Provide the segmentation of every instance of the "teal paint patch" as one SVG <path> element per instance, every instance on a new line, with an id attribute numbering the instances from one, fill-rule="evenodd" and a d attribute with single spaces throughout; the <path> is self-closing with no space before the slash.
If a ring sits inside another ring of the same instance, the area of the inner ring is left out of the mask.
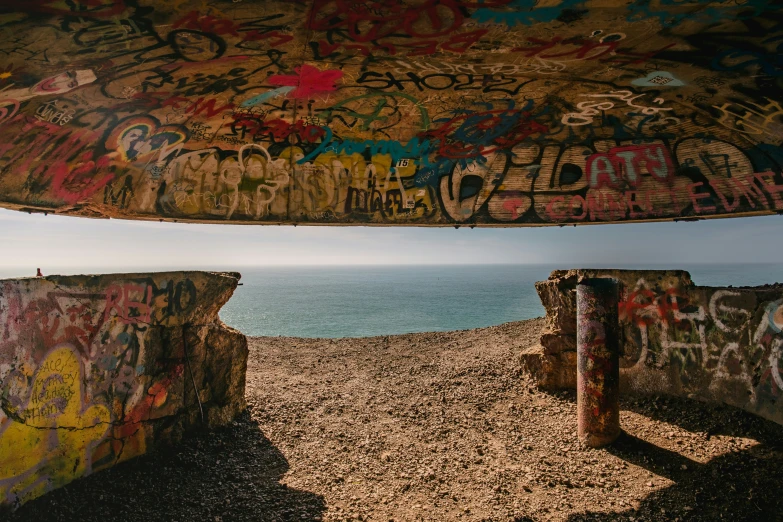
<path id="1" fill-rule="evenodd" d="M 249 107 L 257 105 L 262 103 L 270 99 L 274 98 L 278 96 L 282 96 L 294 90 L 294 87 L 284 86 L 261 94 L 249 99 L 245 101 L 240 105 L 243 107 Z"/>

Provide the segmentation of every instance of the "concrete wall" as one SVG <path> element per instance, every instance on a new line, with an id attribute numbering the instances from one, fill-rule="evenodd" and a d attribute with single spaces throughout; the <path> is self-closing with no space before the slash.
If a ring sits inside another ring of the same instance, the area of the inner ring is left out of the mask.
<path id="1" fill-rule="evenodd" d="M 775 2 L 760 0 L 705 1 L 493 0 L 415 0 L 380 2 L 353 0 L 264 1 L 30 0 L 1 2 L 0 9 L 0 207 L 84 215 L 214 222 L 509 226 L 735 216 L 783 212 L 783 69 L 779 58 L 783 16 Z"/>
<path id="2" fill-rule="evenodd" d="M 783 401 L 778 401 L 783 392 L 783 288 L 781 284 L 749 288 L 719 288 L 694 286 L 687 271 L 570 270 L 553 272 L 547 281 L 537 283 L 536 287 L 546 310 L 547 325 L 542 333 L 541 345 L 530 349 L 522 355 L 523 365 L 534 374 L 543 387 L 576 387 L 576 312 L 575 287 L 581 277 L 614 277 L 622 283 L 619 315 L 623 333 L 621 368 L 621 389 L 623 393 L 646 393 L 683 395 L 729 404 L 783 424 Z"/>
<path id="3" fill-rule="evenodd" d="M 195 388 L 202 403 L 205 424 L 214 426 L 226 423 L 245 407 L 244 393 L 247 352 L 246 337 L 221 323 L 217 313 L 236 288 L 239 274 L 191 272 L 33 278 L 0 281 L 0 507 L 18 505 L 80 477 L 140 455 L 161 444 L 176 441 L 186 429 L 202 424 Z"/>

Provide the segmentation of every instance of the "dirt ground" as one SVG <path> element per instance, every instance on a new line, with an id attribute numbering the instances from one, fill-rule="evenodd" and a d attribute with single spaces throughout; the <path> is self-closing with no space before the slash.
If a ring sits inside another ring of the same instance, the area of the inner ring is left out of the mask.
<path id="1" fill-rule="evenodd" d="M 625 434 L 609 449 L 595 450 L 580 446 L 576 436 L 575 393 L 548 394 L 537 390 L 519 369 L 515 354 L 537 340 L 543 320 L 538 319 L 465 332 L 433 333 L 354 339 L 251 338 L 247 394 L 250 410 L 228 428 L 192 436 L 177 447 L 137 459 L 79 481 L 24 506 L 8 520 L 151 521 L 199 521 L 476 520 L 520 521 L 565 520 L 693 521 L 698 520 L 765 521 L 783 520 L 783 427 L 736 410 L 681 399 L 623 397 L 621 419 Z"/>

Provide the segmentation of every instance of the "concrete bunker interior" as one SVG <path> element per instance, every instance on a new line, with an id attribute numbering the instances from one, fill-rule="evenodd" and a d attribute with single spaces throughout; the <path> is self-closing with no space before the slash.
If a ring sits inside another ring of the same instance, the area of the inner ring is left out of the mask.
<path id="1" fill-rule="evenodd" d="M 91 217 L 214 223 L 412 226 L 538 226 L 737 217 L 783 213 L 783 119 L 780 58 L 783 6 L 777 1 L 632 1 L 617 5 L 596 0 L 527 1 L 420 0 L 377 2 L 342 0 L 230 2 L 118 0 L 10 1 L 0 2 L 0 206 L 15 210 Z M 0 297 L 0 504 L 16 507 L 78 478 L 179 440 L 193 427 L 231 425 L 245 408 L 246 338 L 222 324 L 216 314 L 236 286 L 238 274 L 182 273 L 43 278 L 3 282 Z M 736 289 L 695 287 L 684 272 L 589 274 L 618 278 L 625 287 L 620 317 L 624 331 L 623 394 L 679 395 L 727 403 L 781 424 L 781 287 Z M 517 362 L 544 388 L 573 386 L 575 347 L 572 286 L 586 271 L 557 272 L 537 288 L 548 311 L 543 335 L 516 349 Z"/>

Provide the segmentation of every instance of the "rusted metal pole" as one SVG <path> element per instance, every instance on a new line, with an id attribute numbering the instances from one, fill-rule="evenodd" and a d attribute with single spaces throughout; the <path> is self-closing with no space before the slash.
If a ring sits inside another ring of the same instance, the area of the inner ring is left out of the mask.
<path id="1" fill-rule="evenodd" d="M 619 414 L 619 332 L 618 309 L 619 290 L 617 281 L 609 278 L 582 279 L 577 286 L 577 393 L 578 435 L 580 440 L 587 445 L 595 448 L 605 446 L 613 442 L 620 435 Z"/>

